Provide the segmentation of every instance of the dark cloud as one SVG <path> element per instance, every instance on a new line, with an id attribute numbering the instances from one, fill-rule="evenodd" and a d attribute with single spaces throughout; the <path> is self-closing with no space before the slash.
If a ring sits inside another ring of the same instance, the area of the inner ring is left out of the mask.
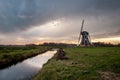
<path id="1" fill-rule="evenodd" d="M 95 1 L 93 2 L 94 3 L 94 6 L 96 9 L 100 9 L 100 10 L 107 10 L 107 11 L 110 10 L 110 11 L 113 10 L 114 11 L 114 10 L 119 10 L 120 8 L 119 8 L 120 7 L 120 1 L 116 0 L 113 1 L 113 0 L 92 0 Z M 95 2 L 95 3 L 94 2 Z"/>
<path id="2" fill-rule="evenodd" d="M 64 18 L 72 19 L 77 16 L 79 17 L 77 18 L 84 18 L 88 20 L 91 20 L 88 18 L 92 17 L 96 23 L 95 22 L 93 26 L 92 30 L 88 28 L 91 32 L 94 31 L 97 33 L 97 32 L 108 31 L 112 31 L 113 29 L 118 30 L 117 33 L 118 35 L 120 32 L 120 19 L 119 15 L 120 11 L 120 1 L 118 0 L 0 0 L 0 32 L 3 33 L 9 33 L 17 31 L 24 31 L 30 28 L 31 27 L 38 25 L 41 25 L 47 22 L 51 21 L 55 19 Z"/>

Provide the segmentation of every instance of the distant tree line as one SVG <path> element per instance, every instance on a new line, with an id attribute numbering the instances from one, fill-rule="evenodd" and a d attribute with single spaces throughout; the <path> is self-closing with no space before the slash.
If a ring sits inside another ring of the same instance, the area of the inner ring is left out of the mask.
<path id="1" fill-rule="evenodd" d="M 114 44 L 101 42 L 97 42 L 92 44 L 94 45 L 92 46 L 100 47 L 98 46 L 103 47 L 120 47 L 120 43 L 118 44 Z"/>
<path id="2" fill-rule="evenodd" d="M 61 43 L 44 43 L 40 45 L 43 46 L 49 46 L 62 47 L 70 47 L 75 46 L 75 44 L 71 44 Z"/>
<path id="3" fill-rule="evenodd" d="M 41 46 L 45 46 L 58 47 L 76 47 L 76 44 L 72 44 L 60 43 L 49 43 L 45 42 L 47 43 L 39 44 L 40 45 L 33 44 L 19 45 L 0 45 L 0 48 L 4 46 L 4 47 L 9 46 L 20 47 L 25 46 L 23 47 L 27 46 L 30 47 Z M 98 47 L 120 47 L 120 43 L 118 44 L 114 44 L 101 42 L 95 42 L 91 44 L 93 45 L 91 46 Z"/>
<path id="4" fill-rule="evenodd" d="M 101 42 L 96 42 L 91 44 L 93 45 L 91 46 L 98 47 L 120 47 L 120 43 L 118 44 L 107 43 Z M 43 43 L 42 46 L 53 46 L 66 47 L 75 47 L 76 45 L 77 44 L 72 44 L 60 43 Z"/>

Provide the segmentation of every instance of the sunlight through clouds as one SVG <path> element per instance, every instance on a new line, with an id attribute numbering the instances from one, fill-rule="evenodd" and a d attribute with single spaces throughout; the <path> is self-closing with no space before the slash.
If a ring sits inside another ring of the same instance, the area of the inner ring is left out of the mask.
<path id="1" fill-rule="evenodd" d="M 92 41 L 97 42 L 102 42 L 109 43 L 116 44 L 120 43 L 120 37 L 113 37 L 109 38 L 105 38 L 95 39 Z"/>

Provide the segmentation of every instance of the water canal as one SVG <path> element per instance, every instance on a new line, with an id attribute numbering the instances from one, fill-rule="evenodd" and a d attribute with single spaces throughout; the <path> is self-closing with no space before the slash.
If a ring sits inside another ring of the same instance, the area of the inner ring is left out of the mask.
<path id="1" fill-rule="evenodd" d="M 17 65 L 13 65 L 7 68 L 0 70 L 0 80 L 29 80 L 38 73 L 41 68 L 42 68 L 43 64 L 45 64 L 48 60 L 52 58 L 57 51 L 58 50 L 54 50 L 52 51 L 48 51 L 44 53 L 31 58 L 25 60 L 21 62 L 16 64 Z"/>

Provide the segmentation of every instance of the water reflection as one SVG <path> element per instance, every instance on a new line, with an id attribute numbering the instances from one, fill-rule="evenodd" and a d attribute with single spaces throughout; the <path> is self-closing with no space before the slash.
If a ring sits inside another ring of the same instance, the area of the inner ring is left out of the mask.
<path id="1" fill-rule="evenodd" d="M 0 80 L 28 80 L 36 74 L 37 74 L 40 69 L 41 67 L 42 69 L 43 64 L 47 62 L 50 58 L 54 56 L 54 54 L 58 51 L 54 50 L 56 51 L 49 51 L 43 54 L 41 54 L 32 58 L 30 58 L 26 60 L 25 60 L 22 62 L 17 64 L 5 69 L 1 70 L 0 71 Z"/>

